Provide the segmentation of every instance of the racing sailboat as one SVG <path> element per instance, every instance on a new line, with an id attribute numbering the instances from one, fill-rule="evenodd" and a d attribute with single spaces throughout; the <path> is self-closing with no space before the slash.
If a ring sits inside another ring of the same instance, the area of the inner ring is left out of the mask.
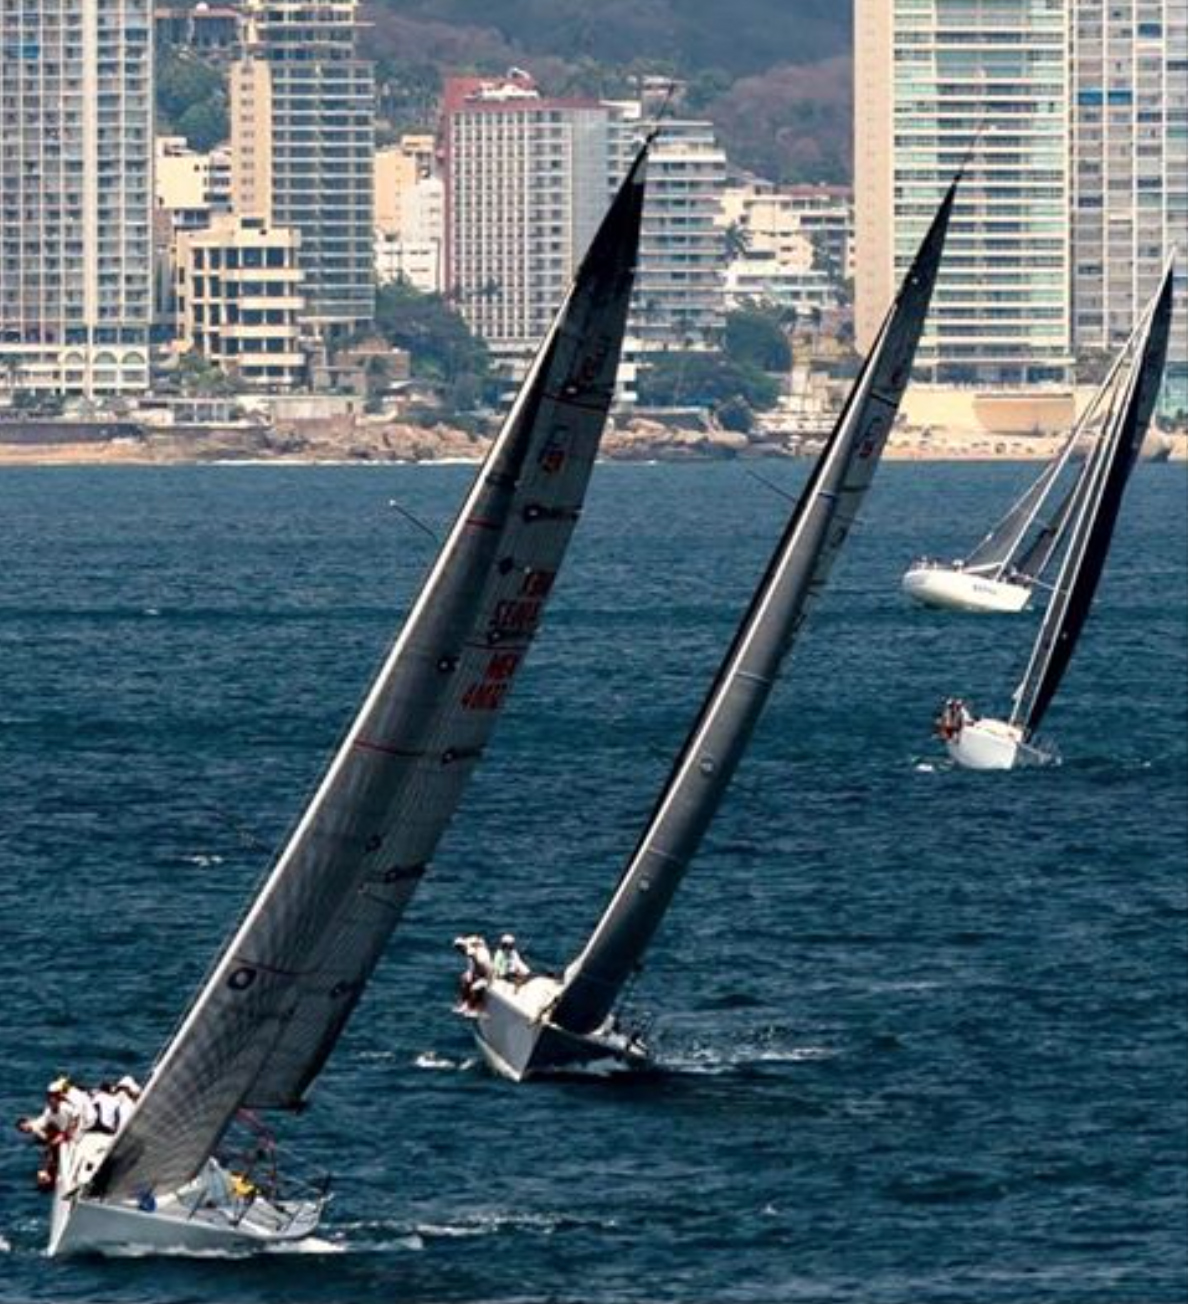
<path id="1" fill-rule="evenodd" d="M 778 544 L 642 836 L 603 915 L 583 949 L 560 977 L 538 973 L 519 980 L 493 976 L 469 1013 L 481 1054 L 498 1074 L 517 1081 L 537 1073 L 606 1061 L 635 1064 L 648 1058 L 645 1045 L 619 1028 L 614 1011 L 624 985 L 638 967 L 736 770 L 783 662 L 812 604 L 822 589 L 863 503 L 906 388 L 937 275 L 958 181 L 942 202 Z"/>
<path id="2" fill-rule="evenodd" d="M 1098 587 L 1127 484 L 1149 425 L 1162 380 L 1173 309 L 1174 284 L 1172 259 L 1166 268 L 1162 284 L 1105 384 L 1111 390 L 1104 430 L 1088 462 L 1080 489 L 1075 497 L 1067 547 L 1026 671 L 1016 690 L 1009 719 L 977 718 L 962 699 L 948 699 L 935 725 L 953 760 L 968 769 L 1003 770 L 1049 762 L 1055 758 L 1034 737 L 1070 662 Z"/>
<path id="3" fill-rule="evenodd" d="M 510 686 L 531 644 L 582 507 L 612 396 L 634 281 L 649 147 L 646 141 L 610 205 L 406 622 L 306 810 L 172 1039 L 164 1047 L 131 1117 L 114 1138 L 87 1131 L 63 1145 L 52 1211 L 50 1254 L 138 1247 L 179 1250 L 259 1246 L 306 1237 L 319 1225 L 326 1194 L 297 1195 L 221 1165 L 216 1153 L 231 1124 L 246 1111 L 299 1110 L 337 1042 L 431 858 L 487 745 Z"/>
<path id="4" fill-rule="evenodd" d="M 1087 430 L 1089 411 L 1072 430 L 1052 460 L 1003 517 L 967 557 L 950 565 L 926 557 L 914 563 L 902 578 L 902 590 L 916 602 L 928 606 L 974 612 L 1016 613 L 1024 610 L 1048 562 L 1061 543 L 1062 533 L 1069 521 L 1081 476 L 1060 496 L 1056 493 L 1075 448 Z M 1049 500 L 1058 496 L 1058 502 L 1035 536 L 1031 536 Z"/>

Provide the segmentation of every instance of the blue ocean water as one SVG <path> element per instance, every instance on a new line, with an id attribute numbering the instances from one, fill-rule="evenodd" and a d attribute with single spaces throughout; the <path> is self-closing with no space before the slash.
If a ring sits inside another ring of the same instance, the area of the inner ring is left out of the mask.
<path id="1" fill-rule="evenodd" d="M 303 1118 L 282 1124 L 285 1144 L 335 1177 L 337 1194 L 320 1248 L 251 1259 L 45 1260 L 46 1203 L 32 1189 L 33 1150 L 12 1130 L 0 1164 L 0 1301 L 724 1301 L 1171 1302 L 1185 1299 L 1184 887 L 1186 808 L 1186 476 L 1174 466 L 1137 469 L 1098 606 L 1046 727 L 1066 758 L 1056 769 L 981 776 L 947 769 L 928 727 L 941 697 L 960 692 L 999 714 L 1025 662 L 1035 617 L 971 618 L 912 609 L 896 588 L 904 566 L 922 551 L 959 555 L 1031 475 L 1022 465 L 887 465 L 633 995 L 633 1009 L 651 1013 L 664 1071 L 650 1079 L 509 1086 L 486 1075 L 451 1013 L 457 931 L 514 929 L 539 964 L 564 962 L 601 910 L 789 508 L 739 465 L 602 466 L 546 626 L 464 808 Z M 389 504 L 392 499 L 442 531 L 473 474 L 464 467 L 11 469 L 0 474 L 0 806 L 5 840 L 0 888 L 0 1114 L 28 1113 L 55 1072 L 143 1071 L 162 1043 L 349 718 L 434 550 Z M 792 492 L 806 468 L 777 462 L 763 474 Z"/>

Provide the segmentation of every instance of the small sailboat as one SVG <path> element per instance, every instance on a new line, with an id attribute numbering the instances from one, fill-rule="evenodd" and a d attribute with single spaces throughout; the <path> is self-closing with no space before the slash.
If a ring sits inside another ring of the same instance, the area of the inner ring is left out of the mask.
<path id="1" fill-rule="evenodd" d="M 318 1225 L 327 1197 L 232 1170 L 217 1157 L 222 1140 L 243 1111 L 299 1110 L 347 1024 L 403 911 L 426 870 L 491 736 L 507 692 L 533 640 L 580 513 L 613 393 L 635 273 L 649 144 L 645 144 L 617 193 L 394 646 L 311 801 L 175 1034 L 166 1045 L 130 1118 L 113 1137 L 87 1131 L 63 1145 L 54 1193 L 49 1253 L 109 1251 L 130 1246 L 173 1251 L 249 1248 L 308 1237 Z"/>
<path id="2" fill-rule="evenodd" d="M 961 698 L 948 699 L 935 726 L 953 760 L 967 768 L 996 771 L 1046 763 L 1055 757 L 1037 742 L 1036 733 L 1071 660 L 1099 584 L 1126 487 L 1150 421 L 1161 384 L 1173 309 L 1173 267 L 1170 261 L 1159 290 L 1101 390 L 1109 414 L 1071 504 L 1069 542 L 1024 676 L 1015 692 L 1009 719 L 978 718 Z"/>
<path id="3" fill-rule="evenodd" d="M 926 606 L 971 612 L 1016 613 L 1025 609 L 1043 573 L 1061 543 L 1082 478 L 1080 474 L 1062 495 L 1057 492 L 1076 446 L 1085 438 L 1094 404 L 1072 430 L 1052 460 L 1003 517 L 967 557 L 948 564 L 927 558 L 915 562 L 902 577 L 902 590 L 915 601 Z M 1059 499 L 1047 519 L 1041 521 L 1045 507 L 1054 498 Z"/>
<path id="4" fill-rule="evenodd" d="M 583 949 L 561 976 L 538 974 L 502 976 L 498 962 L 469 1012 L 480 1051 L 496 1073 L 517 1081 L 537 1073 L 577 1066 L 644 1063 L 648 1052 L 642 1041 L 620 1027 L 614 1011 L 625 983 L 637 969 L 728 786 L 808 610 L 822 589 L 865 499 L 908 381 L 936 279 L 958 181 L 943 201 L 778 544 L 642 836 L 603 915 Z"/>

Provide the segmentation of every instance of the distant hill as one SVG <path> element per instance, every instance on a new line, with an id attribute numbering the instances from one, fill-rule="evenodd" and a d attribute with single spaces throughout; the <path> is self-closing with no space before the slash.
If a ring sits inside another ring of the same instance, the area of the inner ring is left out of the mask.
<path id="1" fill-rule="evenodd" d="M 365 15 L 374 28 L 367 44 L 379 60 L 397 116 L 424 117 L 436 81 L 448 71 L 499 72 L 512 65 L 526 65 L 551 92 L 622 93 L 631 74 L 652 71 L 673 73 L 691 81 L 687 108 L 712 117 L 734 163 L 782 181 L 849 181 L 851 119 L 850 2 L 839 0 L 365 0 Z"/>

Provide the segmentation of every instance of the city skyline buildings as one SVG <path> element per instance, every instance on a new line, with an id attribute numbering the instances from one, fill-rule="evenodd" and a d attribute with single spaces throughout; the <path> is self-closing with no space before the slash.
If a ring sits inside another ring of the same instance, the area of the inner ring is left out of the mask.
<path id="1" fill-rule="evenodd" d="M 152 312 L 153 15 L 150 0 L 6 0 L 0 7 L 0 105 L 5 125 L 0 134 L 0 376 L 5 387 L 91 399 L 144 392 L 149 385 L 149 336 Z"/>

